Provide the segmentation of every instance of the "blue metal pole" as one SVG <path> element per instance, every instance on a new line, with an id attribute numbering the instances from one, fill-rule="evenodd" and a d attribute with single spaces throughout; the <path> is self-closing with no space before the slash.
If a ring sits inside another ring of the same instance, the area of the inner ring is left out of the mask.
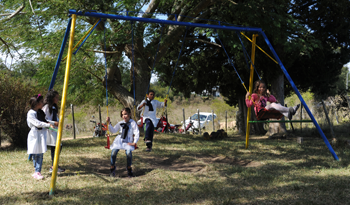
<path id="1" fill-rule="evenodd" d="M 112 14 L 108 14 L 92 12 L 78 12 L 75 10 L 69 10 L 69 14 L 75 14 L 79 16 L 87 16 L 99 18 L 119 19 L 122 20 L 137 21 L 141 22 L 154 23 L 162 24 L 175 25 L 190 27 L 212 28 L 212 29 L 233 30 L 237 31 L 256 32 L 261 32 L 262 30 L 261 28 L 247 27 L 232 26 L 216 25 L 205 24 L 195 23 L 186 22 L 174 21 L 157 19 L 145 18 L 128 16 L 124 16 Z"/>
<path id="2" fill-rule="evenodd" d="M 60 51 L 58 57 L 55 67 L 51 82 L 49 87 L 49 91 L 50 90 L 54 87 L 55 81 L 59 68 L 60 64 L 63 54 L 65 46 L 66 43 L 69 35 L 71 22 L 71 20 L 73 19 L 69 18 L 68 23 L 64 37 L 63 41 L 62 42 Z"/>
<path id="3" fill-rule="evenodd" d="M 304 107 L 310 117 L 317 129 L 323 139 L 325 143 L 332 155 L 333 155 L 334 159 L 338 161 L 339 159 L 333 149 L 325 135 L 315 119 L 307 105 L 301 95 L 293 81 L 289 75 L 285 68 L 274 49 L 269 41 L 267 37 L 263 31 L 259 32 L 261 33 L 270 49 L 273 54 L 278 62 L 283 72 L 290 83 L 294 91 L 297 95 Z"/>
<path id="4" fill-rule="evenodd" d="M 97 26 L 101 21 L 101 18 L 98 22 L 93 28 L 88 35 L 87 35 L 83 41 L 76 50 L 76 51 L 72 53 L 75 55 L 76 55 L 76 54 L 83 45 L 88 38 Z"/>

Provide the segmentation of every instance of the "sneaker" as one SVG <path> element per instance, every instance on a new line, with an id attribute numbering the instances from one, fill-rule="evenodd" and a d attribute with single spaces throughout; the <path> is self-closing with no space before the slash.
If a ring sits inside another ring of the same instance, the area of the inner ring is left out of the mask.
<path id="1" fill-rule="evenodd" d="M 128 169 L 127 167 L 128 175 L 129 178 L 135 177 L 135 176 L 132 171 L 132 168 Z"/>
<path id="2" fill-rule="evenodd" d="M 40 180 L 44 178 L 41 174 L 40 172 L 36 172 L 33 176 L 33 178 L 34 178 L 38 180 Z"/>
<path id="3" fill-rule="evenodd" d="M 292 117 L 294 112 L 294 108 L 292 107 L 290 107 L 288 113 L 288 119 L 291 120 L 292 120 Z"/>
<path id="4" fill-rule="evenodd" d="M 58 167 L 57 173 L 60 173 L 65 172 L 65 169 L 60 167 Z M 53 167 L 50 167 L 50 168 L 49 172 L 52 173 L 53 171 Z"/>
<path id="5" fill-rule="evenodd" d="M 110 171 L 110 177 L 115 177 L 116 173 L 115 174 L 116 166 L 113 167 L 115 168 L 111 168 Z"/>
<path id="6" fill-rule="evenodd" d="M 146 148 L 146 152 L 151 152 L 152 150 L 152 148 Z"/>

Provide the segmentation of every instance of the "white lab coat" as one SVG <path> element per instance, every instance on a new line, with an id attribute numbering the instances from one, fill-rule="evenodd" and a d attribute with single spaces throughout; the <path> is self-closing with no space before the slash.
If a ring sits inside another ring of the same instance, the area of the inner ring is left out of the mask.
<path id="1" fill-rule="evenodd" d="M 145 107 L 139 108 L 142 104 L 146 102 L 144 99 L 139 105 L 138 104 L 137 110 L 140 111 L 144 109 L 145 110 L 141 113 L 141 117 L 143 117 L 143 121 L 144 123 L 146 119 L 150 119 L 155 127 L 157 126 L 159 120 L 156 117 L 156 112 L 157 108 L 161 108 L 164 107 L 164 102 L 160 102 L 156 100 L 152 100 L 151 102 L 153 109 L 153 111 L 149 111 L 149 107 L 147 105 L 143 106 Z"/>
<path id="2" fill-rule="evenodd" d="M 57 134 L 58 133 L 52 130 L 47 129 L 47 138 L 46 140 L 47 146 L 56 146 Z M 46 120 L 50 122 L 51 123 L 57 122 L 59 121 L 58 114 L 57 115 L 57 119 L 53 119 L 53 111 L 51 114 L 49 111 L 49 105 L 47 104 L 45 105 L 44 105 L 42 109 L 46 116 Z M 54 107 L 53 105 L 53 109 L 57 109 Z M 56 126 L 55 128 L 57 128 Z"/>
<path id="3" fill-rule="evenodd" d="M 120 125 L 121 123 L 125 123 L 125 121 L 124 120 L 117 123 L 114 127 L 111 125 L 109 125 L 109 130 L 112 134 L 118 132 L 120 133 L 115 139 L 110 147 L 111 150 L 115 149 L 119 149 L 130 150 L 132 151 L 136 148 L 133 146 L 131 146 L 126 143 L 137 143 L 139 139 L 139 131 L 138 127 L 136 123 L 132 118 L 131 120 L 130 118 L 129 123 L 130 121 L 129 128 L 126 139 L 125 140 L 121 137 L 122 129 L 123 129 Z"/>
<path id="4" fill-rule="evenodd" d="M 28 133 L 27 144 L 27 153 L 30 154 L 41 154 L 46 152 L 47 151 L 47 147 L 46 140 L 47 130 L 46 128 L 50 127 L 50 124 L 38 120 L 37 117 L 37 113 L 36 111 L 32 109 L 28 111 L 27 116 L 27 123 L 29 127 L 30 128 L 31 128 L 30 132 Z M 41 130 L 37 129 L 39 128 L 43 128 Z"/>

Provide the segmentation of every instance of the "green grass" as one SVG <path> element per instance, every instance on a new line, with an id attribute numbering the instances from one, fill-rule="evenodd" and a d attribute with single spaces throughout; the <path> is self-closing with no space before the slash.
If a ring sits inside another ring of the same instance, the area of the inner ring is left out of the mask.
<path id="1" fill-rule="evenodd" d="M 50 177 L 49 168 L 51 161 L 49 152 L 45 153 L 42 173 L 46 178 L 40 182 L 30 177 L 34 170 L 31 162 L 26 161 L 27 155 L 25 150 L 7 148 L 0 151 L 0 204 L 179 204 L 347 204 L 350 200 L 350 149 L 346 144 L 333 147 L 341 161 L 335 161 L 319 135 L 309 132 L 304 134 L 298 132 L 296 136 L 304 136 L 304 144 L 297 144 L 295 137 L 284 139 L 268 139 L 257 136 L 252 136 L 249 149 L 244 149 L 245 137 L 234 133 L 229 133 L 229 137 L 222 140 L 206 141 L 200 136 L 173 134 L 155 134 L 154 150 L 150 153 L 144 152 L 144 145 L 140 140 L 139 149 L 133 152 L 133 170 L 137 177 L 129 179 L 125 170 L 126 164 L 126 158 L 124 152 L 120 152 L 117 158 L 117 172 L 118 178 L 109 178 L 109 168 L 110 150 L 105 149 L 106 138 L 94 138 L 70 140 L 63 141 L 63 148 L 60 160 L 60 165 L 68 170 L 58 176 L 55 197 L 49 197 Z M 342 125 L 335 130 L 343 130 L 348 129 L 350 125 Z M 348 139 L 350 134 L 342 132 L 341 139 Z"/>

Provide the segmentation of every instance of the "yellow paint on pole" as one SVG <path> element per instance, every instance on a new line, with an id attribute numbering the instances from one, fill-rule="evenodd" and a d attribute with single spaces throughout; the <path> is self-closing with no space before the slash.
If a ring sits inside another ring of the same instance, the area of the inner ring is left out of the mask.
<path id="1" fill-rule="evenodd" d="M 272 60 L 277 64 L 278 64 L 278 62 L 264 51 L 264 50 L 257 45 L 255 46 L 259 49 Z M 251 42 L 253 43 L 253 41 L 242 32 L 240 33 Z"/>
<path id="2" fill-rule="evenodd" d="M 98 19 L 95 23 L 85 34 L 74 47 L 72 50 L 76 49 L 80 44 L 86 37 L 91 31 L 99 21 Z M 65 61 L 67 59 L 68 55 L 64 57 L 61 61 Z"/>
<path id="3" fill-rule="evenodd" d="M 74 35 L 76 19 L 76 15 L 74 13 L 72 16 L 72 21 L 71 25 L 69 42 L 68 51 L 68 58 L 66 63 L 66 67 L 65 74 L 63 90 L 61 104 L 61 108 L 59 118 L 60 119 L 58 129 L 56 144 L 55 154 L 54 159 L 53 170 L 51 179 L 50 190 L 49 195 L 54 195 L 56 184 L 58 165 L 59 160 L 60 148 L 63 127 L 64 121 L 64 117 L 68 87 L 69 83 L 70 67 L 72 55 L 74 39 Z"/>
<path id="4" fill-rule="evenodd" d="M 253 85 L 254 68 L 253 65 L 255 61 L 255 56 L 256 40 L 257 34 L 253 34 L 252 46 L 251 63 L 252 63 L 250 67 L 250 71 L 249 88 L 249 93 L 252 93 Z M 245 148 L 248 149 L 249 143 L 250 124 L 250 122 L 249 124 L 251 113 L 251 108 L 248 108 L 247 117 L 246 135 L 246 141 Z"/>

